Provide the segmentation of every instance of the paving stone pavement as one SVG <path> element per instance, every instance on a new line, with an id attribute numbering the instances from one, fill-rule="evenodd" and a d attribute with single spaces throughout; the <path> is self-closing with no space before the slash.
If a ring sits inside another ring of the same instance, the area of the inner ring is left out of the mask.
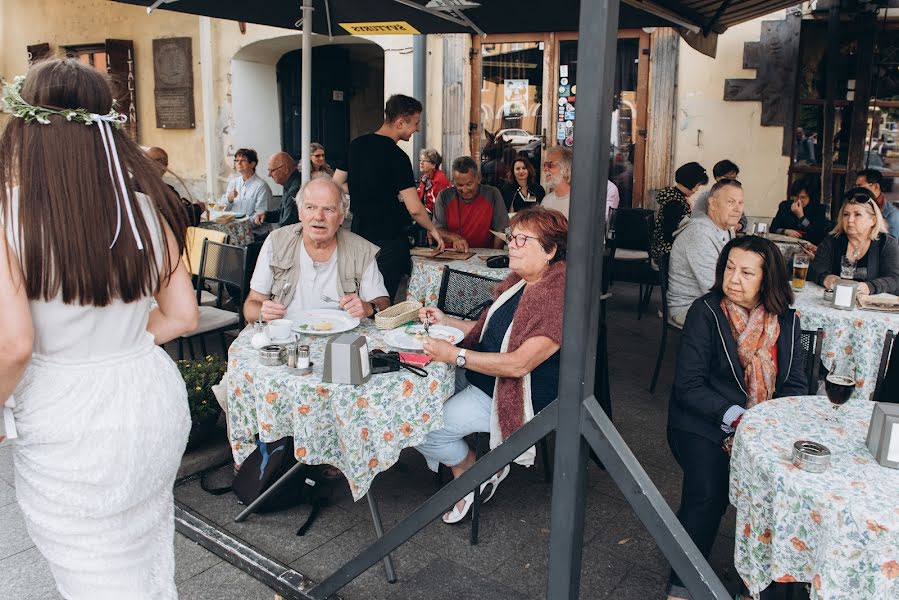
<path id="1" fill-rule="evenodd" d="M 468 521 L 455 527 L 434 521 L 394 553 L 399 582 L 388 585 L 380 563 L 339 592 L 346 600 L 377 599 L 394 600 L 535 599 L 545 597 L 550 516 L 551 485 L 544 482 L 541 465 L 529 469 L 515 467 L 492 501 L 482 509 L 480 543 L 470 547 Z M 615 424 L 669 504 L 676 510 L 680 494 L 681 472 L 668 450 L 665 434 L 666 412 L 678 339 L 677 332 L 669 336 L 669 346 L 655 395 L 647 391 L 660 335 L 657 293 L 640 321 L 636 314 L 637 285 L 616 283 L 608 309 L 611 388 Z M 366 502 L 353 502 L 347 488 L 338 485 L 332 500 L 304 538 L 293 535 L 308 511 L 302 507 L 274 514 L 252 516 L 242 524 L 232 522 L 240 509 L 232 495 L 209 496 L 194 481 L 176 489 L 176 498 L 210 520 L 319 582 L 375 539 Z M 591 463 L 588 470 L 581 598 L 627 600 L 662 598 L 669 565 L 607 474 Z M 0 446 L 0 597 L 21 600 L 58 599 L 47 565 L 30 542 L 15 501 L 11 449 L 8 443 Z M 188 600 L 272 599 L 275 593 L 246 574 L 178 534 L 175 547 L 179 596 Z M 435 479 L 418 453 L 407 449 L 396 467 L 378 476 L 373 487 L 387 529 L 436 491 Z M 727 512 L 709 562 L 731 591 L 735 591 L 738 579 L 732 566 L 734 521 L 733 509 Z M 212 483 L 228 483 L 228 468 L 215 474 Z M 209 454 L 220 457 L 220 450 Z"/>

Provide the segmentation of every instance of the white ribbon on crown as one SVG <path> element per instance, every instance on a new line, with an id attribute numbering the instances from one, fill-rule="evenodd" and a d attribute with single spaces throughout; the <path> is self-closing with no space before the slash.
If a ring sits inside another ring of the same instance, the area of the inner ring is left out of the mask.
<path id="1" fill-rule="evenodd" d="M 138 249 L 143 250 L 144 248 L 135 220 L 132 207 L 127 190 L 123 169 L 122 169 L 112 131 L 111 123 L 124 123 L 127 118 L 123 115 L 102 115 L 90 113 L 91 121 L 97 124 L 106 155 L 108 167 L 116 199 L 117 219 L 115 235 L 109 249 L 113 247 L 118 239 L 121 229 L 122 219 L 121 208 L 124 203 L 128 218 Z"/>

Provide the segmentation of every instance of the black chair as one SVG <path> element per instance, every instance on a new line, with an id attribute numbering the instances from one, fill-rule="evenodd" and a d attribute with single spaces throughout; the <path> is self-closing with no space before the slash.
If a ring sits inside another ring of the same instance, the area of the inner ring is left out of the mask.
<path id="1" fill-rule="evenodd" d="M 187 342 L 190 355 L 194 357 L 192 340 L 199 338 L 202 354 L 206 356 L 205 335 L 219 334 L 223 350 L 227 348 L 224 335 L 225 331 L 242 329 L 245 323 L 242 311 L 242 306 L 245 295 L 246 250 L 241 247 L 214 242 L 204 239 L 199 270 L 197 277 L 197 302 L 200 303 L 202 292 L 208 282 L 216 282 L 218 290 L 214 306 L 199 306 L 199 323 L 197 329 L 178 338 L 178 350 L 179 358 L 184 358 L 183 343 Z M 223 309 L 224 300 L 223 295 L 226 287 L 237 295 L 231 298 L 237 308 L 237 312 Z"/>
<path id="2" fill-rule="evenodd" d="M 651 297 L 652 289 L 657 283 L 658 275 L 652 268 L 649 255 L 654 226 L 654 214 L 652 210 L 633 208 L 618 208 L 614 214 L 614 220 L 609 243 L 612 265 L 611 283 L 617 280 L 639 284 L 638 319 L 642 316 L 642 311 Z"/>
<path id="3" fill-rule="evenodd" d="M 897 395 L 899 389 L 895 389 L 899 383 L 899 360 L 895 360 L 891 362 L 891 357 L 896 345 L 897 336 L 891 331 L 887 331 L 885 339 L 876 381 L 875 389 L 871 397 L 871 401 L 892 402 L 899 402 Z"/>
<path id="4" fill-rule="evenodd" d="M 653 374 L 649 391 L 653 393 L 656 386 L 666 348 L 668 329 L 674 329 L 679 330 L 683 327 L 669 320 L 669 309 L 667 295 L 670 258 L 667 254 L 659 257 L 659 262 L 658 281 L 660 286 L 662 299 L 662 334 L 655 367 Z"/>
<path id="5" fill-rule="evenodd" d="M 490 305 L 494 299 L 493 291 L 499 282 L 495 279 L 488 277 L 457 270 L 446 268 L 443 275 L 436 307 L 448 315 L 464 319 L 477 319 L 484 308 Z"/>
<path id="6" fill-rule="evenodd" d="M 815 331 L 809 330 L 801 330 L 800 337 L 800 349 L 801 367 L 805 370 L 808 382 L 808 395 L 816 395 L 818 390 L 818 386 L 820 362 L 824 333 L 823 328 L 819 328 Z"/>

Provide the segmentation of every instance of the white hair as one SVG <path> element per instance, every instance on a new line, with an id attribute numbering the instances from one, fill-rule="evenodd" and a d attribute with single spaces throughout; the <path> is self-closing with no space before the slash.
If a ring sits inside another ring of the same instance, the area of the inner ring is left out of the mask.
<path id="1" fill-rule="evenodd" d="M 298 205 L 306 196 L 306 192 L 308 187 L 313 184 L 321 184 L 326 186 L 335 194 L 338 199 L 338 203 L 341 213 L 345 215 L 348 211 L 348 200 L 340 186 L 334 182 L 331 176 L 321 171 L 313 174 L 307 182 L 303 184 L 297 196 Z"/>

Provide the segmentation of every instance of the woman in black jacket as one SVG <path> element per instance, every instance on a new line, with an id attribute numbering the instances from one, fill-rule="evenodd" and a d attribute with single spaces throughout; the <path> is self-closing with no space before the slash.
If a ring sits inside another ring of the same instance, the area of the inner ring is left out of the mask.
<path id="1" fill-rule="evenodd" d="M 830 290 L 842 275 L 842 264 L 845 258 L 854 266 L 852 278 L 858 282 L 858 293 L 865 294 L 890 293 L 899 295 L 899 245 L 894 237 L 888 236 L 886 223 L 872 193 L 864 188 L 852 188 L 847 194 L 834 229 L 819 245 L 809 270 L 809 279 Z"/>
<path id="2" fill-rule="evenodd" d="M 728 502 L 729 454 L 733 434 L 744 411 L 773 397 L 808 394 L 808 386 L 801 356 L 799 317 L 789 307 L 793 299 L 782 254 L 771 241 L 755 236 L 745 236 L 731 241 L 724 247 L 717 262 L 715 283 L 711 292 L 695 301 L 688 312 L 682 333 L 674 387 L 669 401 L 668 439 L 673 455 L 683 470 L 682 498 L 678 518 L 704 556 L 708 557 Z M 688 593 L 673 570 L 669 582 L 669 598 L 689 598 Z"/>
<path id="3" fill-rule="evenodd" d="M 805 240 L 818 245 L 826 234 L 829 227 L 829 221 L 826 215 L 825 207 L 819 203 L 816 184 L 811 179 L 802 179 L 793 183 L 790 190 L 790 198 L 780 203 L 778 210 L 771 224 L 770 232 Z"/>

